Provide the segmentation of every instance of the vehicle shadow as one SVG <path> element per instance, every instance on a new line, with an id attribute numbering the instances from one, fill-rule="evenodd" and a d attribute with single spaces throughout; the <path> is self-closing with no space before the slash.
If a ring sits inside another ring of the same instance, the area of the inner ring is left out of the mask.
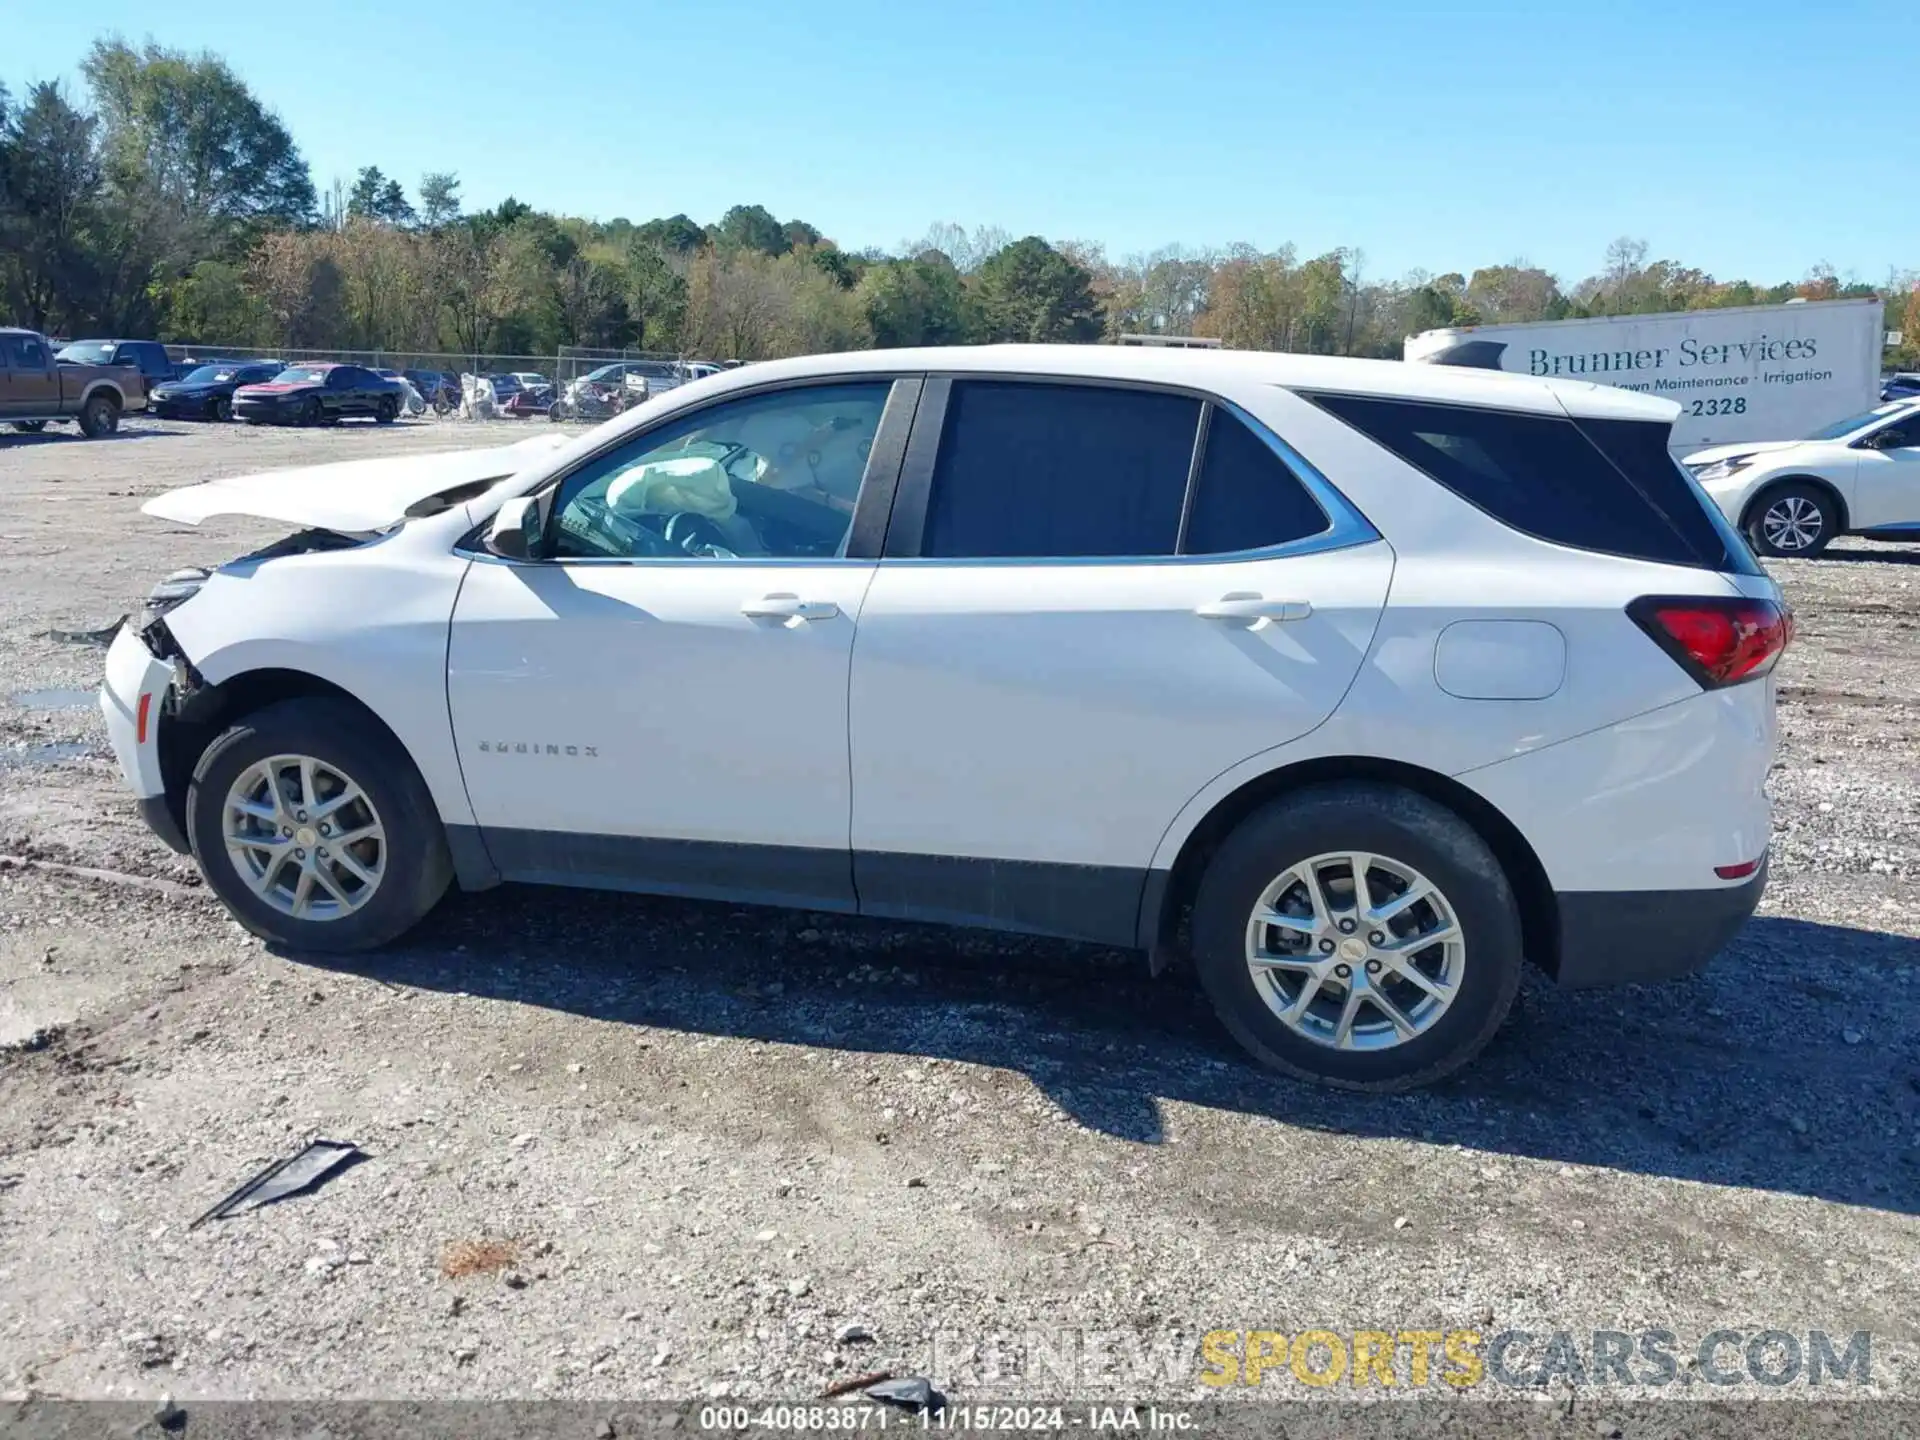
<path id="1" fill-rule="evenodd" d="M 1705 973 L 1666 985 L 1568 993 L 1532 976 L 1513 1017 L 1486 1053 L 1461 1075 L 1431 1090 L 1400 1096 L 1351 1095 L 1287 1081 L 1253 1066 L 1223 1033 L 1189 972 L 1149 979 L 1138 955 L 1023 937 L 578 891 L 515 886 L 446 901 L 405 946 L 368 956 L 289 958 L 413 986 L 549 1008 L 605 1021 L 811 1047 L 942 1058 L 1018 1071 L 1084 1126 L 1143 1145 L 1162 1142 L 1165 1101 L 1242 1113 L 1345 1135 L 1410 1138 L 1494 1153 L 1770 1190 L 1920 1214 L 1919 940 L 1786 918 L 1757 917 Z"/>
<path id="2" fill-rule="evenodd" d="M 125 429 L 89 440 L 72 429 L 50 430 L 34 433 L 16 431 L 6 427 L 5 422 L 0 422 L 0 448 L 22 449 L 40 445 L 69 443 L 105 444 L 161 438 L 175 438 L 181 431 L 149 428 Z"/>
<path id="3" fill-rule="evenodd" d="M 1830 548 L 1823 552 L 1817 560 L 1807 563 L 1816 564 L 1834 561 L 1844 562 L 1907 565 L 1920 565 L 1920 545 L 1911 545 L 1900 542 L 1884 542 L 1872 548 Z M 1899 544 L 1903 548 L 1891 548 Z"/>

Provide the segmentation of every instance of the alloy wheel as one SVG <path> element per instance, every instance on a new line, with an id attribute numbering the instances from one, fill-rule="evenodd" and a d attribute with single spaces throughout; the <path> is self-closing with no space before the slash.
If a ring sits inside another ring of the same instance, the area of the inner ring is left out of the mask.
<path id="1" fill-rule="evenodd" d="M 221 816 L 227 856 L 242 880 L 266 903 L 291 918 L 322 923 L 355 913 L 371 900 L 385 877 L 388 849 L 381 819 L 366 792 L 339 767 L 306 755 L 285 754 L 268 757 L 246 768 L 230 785 Z"/>
<path id="2" fill-rule="evenodd" d="M 1818 541 L 1825 527 L 1825 519 L 1818 505 L 1801 495 L 1788 495 L 1775 500 L 1764 513 L 1762 519 L 1762 532 L 1769 545 L 1782 552 L 1805 551 Z"/>
<path id="3" fill-rule="evenodd" d="M 1466 964 L 1466 942 L 1455 910 L 1437 885 L 1410 865 L 1382 855 L 1350 852 L 1321 854 L 1290 867 L 1267 886 L 1250 914 L 1246 932 L 1246 961 L 1257 992 L 1288 1029 L 1315 1043 L 1338 1050 L 1381 1050 L 1401 1045 L 1431 1030 L 1458 995 Z"/>

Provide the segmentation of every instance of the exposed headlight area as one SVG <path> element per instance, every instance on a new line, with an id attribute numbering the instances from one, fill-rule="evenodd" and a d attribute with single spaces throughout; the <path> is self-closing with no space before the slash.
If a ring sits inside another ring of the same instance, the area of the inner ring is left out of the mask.
<path id="1" fill-rule="evenodd" d="M 1697 480 L 1704 484 L 1729 479 L 1753 463 L 1755 455 L 1751 453 L 1727 457 L 1702 465 L 1689 467 Z"/>
<path id="2" fill-rule="evenodd" d="M 212 572 L 202 567 L 190 567 L 173 572 L 155 585 L 144 602 L 137 620 L 137 629 L 144 632 L 155 622 L 197 593 L 204 585 Z"/>

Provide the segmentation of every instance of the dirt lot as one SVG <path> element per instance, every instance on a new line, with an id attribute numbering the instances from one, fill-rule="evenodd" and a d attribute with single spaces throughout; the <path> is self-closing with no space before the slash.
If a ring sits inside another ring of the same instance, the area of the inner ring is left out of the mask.
<path id="1" fill-rule="evenodd" d="M 866 1370 L 929 1371 L 952 1395 L 1195 1394 L 1197 1337 L 1210 1329 L 1673 1330 L 1685 1360 L 1709 1330 L 1872 1331 L 1872 1381 L 1882 1393 L 1920 1395 L 1920 791 L 1920 549 L 1854 544 L 1779 572 L 1800 615 L 1800 640 L 1783 667 L 1774 882 L 1762 914 L 1707 974 L 1669 987 L 1573 995 L 1534 984 L 1497 1043 L 1463 1079 L 1414 1098 L 1356 1100 L 1276 1081 L 1244 1065 L 1182 973 L 1150 982 L 1134 957 L 1061 945 L 730 907 L 514 888 L 449 900 L 405 948 L 349 965 L 274 955 L 240 933 L 136 819 L 91 702 L 102 653 L 92 642 L 172 567 L 221 560 L 277 533 L 220 522 L 201 533 L 140 516 L 142 497 L 201 478 L 356 454 L 500 441 L 504 430 L 445 424 L 292 433 L 135 422 L 111 442 L 0 437 L 0 1391 L 72 1396 L 793 1397 Z M 188 1233 L 187 1222 L 262 1163 L 317 1135 L 357 1141 L 371 1157 L 311 1195 Z M 1076 1382 L 1035 1364 L 1032 1334 L 1084 1336 Z M 1128 1372 L 1143 1354 L 1175 1357 L 1159 1380 Z M 1308 1394 L 1281 1369 L 1261 1393 Z"/>

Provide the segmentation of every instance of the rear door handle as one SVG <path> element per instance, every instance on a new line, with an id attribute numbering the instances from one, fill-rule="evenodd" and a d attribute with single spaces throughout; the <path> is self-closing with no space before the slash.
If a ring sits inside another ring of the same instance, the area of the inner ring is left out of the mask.
<path id="1" fill-rule="evenodd" d="M 1307 601 L 1270 599 L 1255 593 L 1235 592 L 1222 597 L 1216 601 L 1197 607 L 1194 613 L 1201 618 L 1224 622 L 1256 623 L 1263 620 L 1282 622 L 1304 620 L 1312 615 L 1312 605 Z"/>
<path id="2" fill-rule="evenodd" d="M 747 618 L 813 621 L 834 618 L 841 613 L 837 604 L 830 601 L 806 601 L 793 594 L 781 593 L 767 595 L 757 600 L 748 600 L 741 605 L 740 613 Z"/>

